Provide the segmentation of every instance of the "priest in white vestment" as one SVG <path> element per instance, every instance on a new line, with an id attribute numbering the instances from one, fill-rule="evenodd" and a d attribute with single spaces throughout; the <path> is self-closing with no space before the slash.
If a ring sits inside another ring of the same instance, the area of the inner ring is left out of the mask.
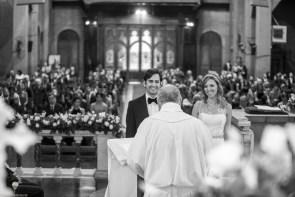
<path id="1" fill-rule="evenodd" d="M 181 100 L 181 96 L 178 88 L 172 85 L 166 85 L 159 90 L 158 97 L 158 102 L 160 106 L 160 111 L 144 120 L 140 125 L 133 141 L 129 149 L 129 164 L 140 176 L 144 177 L 145 186 L 144 197 L 192 197 L 195 191 L 201 186 L 204 179 L 208 173 L 208 168 L 206 159 L 206 155 L 211 148 L 212 144 L 210 133 L 207 127 L 198 119 L 183 112 L 180 106 Z"/>

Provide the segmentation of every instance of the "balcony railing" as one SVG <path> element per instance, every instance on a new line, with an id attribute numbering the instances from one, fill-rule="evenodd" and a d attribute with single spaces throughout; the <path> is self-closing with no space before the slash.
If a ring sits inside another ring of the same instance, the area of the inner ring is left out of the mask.
<path id="1" fill-rule="evenodd" d="M 72 176 L 77 177 L 83 175 L 81 169 L 81 153 L 86 153 L 92 152 L 95 159 L 96 156 L 96 173 L 103 171 L 107 172 L 107 140 L 114 137 L 113 136 L 111 131 L 106 134 L 103 132 L 92 132 L 85 130 L 77 130 L 72 133 L 68 134 L 56 132 L 52 132 L 49 130 L 41 130 L 38 134 L 38 142 L 34 146 L 34 161 L 33 172 L 29 175 L 36 176 L 41 176 L 45 175 L 44 169 L 42 165 L 41 157 L 45 155 L 49 152 L 53 153 L 54 159 L 54 168 L 51 175 L 54 176 L 59 176 L 64 175 L 63 172 L 64 171 L 61 165 L 61 160 L 64 155 L 62 153 L 68 152 L 75 153 L 74 157 L 75 159 L 73 163 L 74 170 L 72 172 Z M 22 162 L 23 160 L 22 156 L 16 154 L 16 168 L 15 173 L 20 176 L 24 175 L 24 170 Z M 64 137 L 73 137 L 74 143 L 70 146 L 63 146 L 61 143 Z M 81 146 L 81 141 L 85 137 L 91 138 L 95 143 L 90 146 Z M 43 145 L 41 142 L 44 137 L 51 138 L 54 140 L 55 144 L 51 145 Z M 46 175 L 50 175 L 47 171 Z"/>

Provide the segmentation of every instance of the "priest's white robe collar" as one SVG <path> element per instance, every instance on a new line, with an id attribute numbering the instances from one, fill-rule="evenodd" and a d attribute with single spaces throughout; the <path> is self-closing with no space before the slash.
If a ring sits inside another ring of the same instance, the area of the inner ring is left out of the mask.
<path id="1" fill-rule="evenodd" d="M 188 119 L 192 118 L 191 117 L 187 115 L 187 116 L 183 114 L 183 112 L 179 104 L 171 102 L 169 102 L 164 104 L 163 104 L 159 112 L 159 113 L 154 114 L 151 118 L 160 120 L 168 122 L 177 122 L 182 121 Z M 171 113 L 172 112 L 174 113 Z"/>

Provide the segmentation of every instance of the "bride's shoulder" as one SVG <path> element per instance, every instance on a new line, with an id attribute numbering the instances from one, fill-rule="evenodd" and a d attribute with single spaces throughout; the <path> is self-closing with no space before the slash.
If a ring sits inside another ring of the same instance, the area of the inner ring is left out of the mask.
<path id="1" fill-rule="evenodd" d="M 197 101 L 194 105 L 193 107 L 192 114 L 193 115 L 197 117 L 199 116 L 199 114 L 202 110 L 200 109 L 204 108 L 202 106 L 204 105 L 203 101 Z"/>
<path id="2" fill-rule="evenodd" d="M 226 115 L 227 114 L 231 114 L 232 112 L 232 105 L 231 104 L 227 102 L 225 106 Z"/>
<path id="3" fill-rule="evenodd" d="M 195 101 L 194 108 L 199 108 L 204 105 L 204 102 L 202 100 L 200 100 L 196 102 Z"/>

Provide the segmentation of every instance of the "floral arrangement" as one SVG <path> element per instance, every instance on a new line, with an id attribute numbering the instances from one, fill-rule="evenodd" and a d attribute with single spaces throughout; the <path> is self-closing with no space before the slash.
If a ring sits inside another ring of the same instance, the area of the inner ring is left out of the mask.
<path id="1" fill-rule="evenodd" d="M 294 161 L 295 145 L 295 125 L 287 125 L 286 127 L 274 126 L 267 126 L 264 131 L 260 142 L 251 155 L 246 155 L 240 142 L 238 132 L 230 132 L 229 138 L 230 139 L 223 144 L 214 148 L 208 156 L 208 163 L 210 167 L 208 179 L 207 177 L 204 185 L 196 192 L 195 197 L 280 197 L 295 196 L 295 165 Z"/>
<path id="2" fill-rule="evenodd" d="M 77 130 L 87 130 L 94 133 L 96 131 L 105 133 L 112 132 L 115 137 L 121 137 L 122 133 L 122 127 L 120 123 L 120 117 L 115 115 L 109 114 L 103 112 L 97 115 L 94 113 L 88 113 L 84 115 L 79 114 L 75 115 L 69 114 L 58 114 L 46 116 L 46 113 L 30 115 L 26 114 L 22 115 L 17 114 L 14 120 L 12 120 L 8 123 L 7 127 L 13 127 L 14 124 L 19 121 L 23 121 L 30 129 L 36 132 L 43 130 L 50 130 L 56 132 L 66 133 L 68 134 L 72 133 Z"/>

